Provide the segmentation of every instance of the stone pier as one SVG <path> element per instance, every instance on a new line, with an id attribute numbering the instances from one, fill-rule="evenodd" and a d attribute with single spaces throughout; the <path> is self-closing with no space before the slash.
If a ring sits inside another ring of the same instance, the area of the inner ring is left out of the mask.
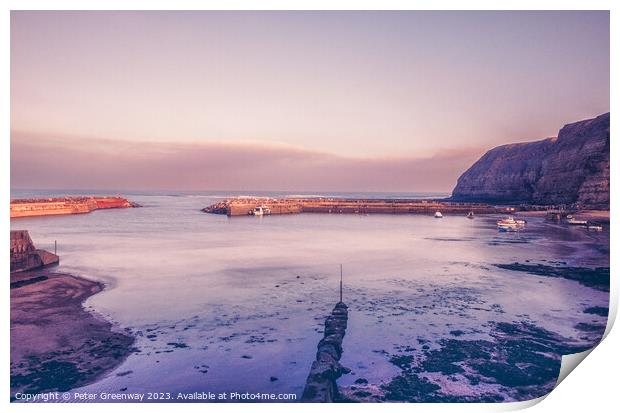
<path id="1" fill-rule="evenodd" d="M 28 231 L 24 230 L 10 230 L 10 273 L 20 272 L 55 264 L 59 262 L 59 257 L 53 253 L 40 249 L 36 249 L 29 235 Z"/>
<path id="2" fill-rule="evenodd" d="M 203 213 L 224 214 L 230 216 L 246 216 L 251 214 L 255 207 L 268 208 L 271 215 L 307 213 L 354 214 L 421 214 L 432 215 L 439 210 L 443 214 L 466 215 L 470 212 L 477 214 L 493 214 L 511 212 L 508 208 L 495 207 L 487 204 L 450 202 L 430 199 L 413 200 L 409 199 L 356 199 L 334 198 L 313 198 L 309 199 L 293 198 L 276 199 L 270 198 L 254 198 L 243 197 L 227 199 L 202 209 Z"/>
<path id="3" fill-rule="evenodd" d="M 10 205 L 10 218 L 56 215 L 83 214 L 100 209 L 125 208 L 130 208 L 139 206 L 139 205 L 124 198 L 120 197 L 89 197 L 80 196 L 76 197 L 38 199 L 12 199 Z"/>

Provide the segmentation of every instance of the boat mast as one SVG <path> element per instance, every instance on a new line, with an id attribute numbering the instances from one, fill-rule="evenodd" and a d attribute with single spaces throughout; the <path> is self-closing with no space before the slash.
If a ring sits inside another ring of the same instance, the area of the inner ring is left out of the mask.
<path id="1" fill-rule="evenodd" d="M 340 264 L 340 302 L 343 302 L 343 273 L 342 264 Z"/>

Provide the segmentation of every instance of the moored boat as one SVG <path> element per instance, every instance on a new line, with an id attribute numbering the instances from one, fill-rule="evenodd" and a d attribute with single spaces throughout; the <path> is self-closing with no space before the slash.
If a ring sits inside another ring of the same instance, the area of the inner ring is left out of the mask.
<path id="1" fill-rule="evenodd" d="M 440 211 L 436 211 L 438 212 L 435 212 L 434 217 L 437 218 L 443 218 L 443 216 L 441 212 Z"/>
<path id="2" fill-rule="evenodd" d="M 474 213 L 475 212 L 471 211 L 467 214 L 467 218 L 472 219 L 474 218 Z"/>
<path id="3" fill-rule="evenodd" d="M 567 219 L 567 224 L 572 225 L 580 225 L 584 226 L 588 224 L 587 220 L 581 220 L 573 218 Z"/>
<path id="4" fill-rule="evenodd" d="M 247 214 L 257 216 L 270 215 L 271 213 L 270 209 L 268 207 L 264 206 L 258 206 L 251 210 Z"/>
<path id="5" fill-rule="evenodd" d="M 499 231 L 506 232 L 513 231 L 517 231 L 521 229 L 526 225 L 526 221 L 521 219 L 514 219 L 513 217 L 509 217 L 504 219 L 497 221 L 497 227 Z"/>
<path id="6" fill-rule="evenodd" d="M 599 224 L 598 224 L 590 223 L 592 224 L 588 224 L 587 227 L 588 231 L 595 231 L 599 232 L 603 230 L 603 226 Z"/>

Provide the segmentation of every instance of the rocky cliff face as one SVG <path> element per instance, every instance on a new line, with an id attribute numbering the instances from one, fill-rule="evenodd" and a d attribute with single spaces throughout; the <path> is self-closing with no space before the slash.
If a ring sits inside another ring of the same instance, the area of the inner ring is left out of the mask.
<path id="1" fill-rule="evenodd" d="M 560 131 L 557 138 L 550 138 L 534 142 L 504 145 L 490 150 L 464 173 L 459 178 L 452 195 L 452 200 L 465 201 L 477 201 L 503 203 L 528 203 L 545 205 L 556 204 L 575 204 L 580 207 L 586 208 L 609 209 L 610 114 L 606 113 L 595 118 L 566 125 Z"/>

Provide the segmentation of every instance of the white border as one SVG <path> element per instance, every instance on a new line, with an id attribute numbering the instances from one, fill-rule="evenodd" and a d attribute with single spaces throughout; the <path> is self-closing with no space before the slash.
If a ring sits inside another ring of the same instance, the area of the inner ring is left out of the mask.
<path id="1" fill-rule="evenodd" d="M 9 202 L 10 174 L 10 67 L 7 60 L 10 55 L 10 10 L 137 10 L 141 9 L 164 10 L 197 10 L 202 9 L 225 10 L 313 10 L 405 10 L 409 9 L 426 10 L 611 10 L 611 74 L 618 73 L 618 52 L 617 47 L 619 2 L 598 0 L 583 1 L 569 0 L 562 1 L 540 0 L 476 0 L 466 2 L 462 0 L 429 1 L 419 0 L 350 1 L 338 0 L 290 1 L 278 0 L 232 0 L 226 1 L 200 0 L 152 0 L 148 2 L 129 0 L 91 0 L 87 2 L 75 0 L 31 0 L 10 0 L 2 2 L 5 10 L 2 16 L 2 43 L 4 96 L 2 100 L 2 130 L 0 144 L 0 178 L 3 189 L 0 196 L 0 203 L 6 207 Z M 569 375 L 546 399 L 531 410 L 539 412 L 552 411 L 610 411 L 609 407 L 616 405 L 618 355 L 619 339 L 617 331 L 612 330 L 607 337 L 578 368 L 576 372 Z M 78 404 L 9 404 L 9 305 L 8 282 L 2 295 L 2 360 L 0 364 L 5 366 L 5 373 L 0 374 L 0 381 L 4 402 L 11 411 L 31 411 L 35 410 L 58 411 L 82 409 L 86 406 Z M 538 401 L 508 404 L 453 404 L 443 405 L 413 404 L 355 405 L 356 409 L 367 411 L 373 410 L 410 411 L 505 411 L 528 407 Z M 236 411 L 241 408 L 272 412 L 289 410 L 292 405 L 282 404 L 223 405 L 187 404 L 182 406 L 183 410 L 200 411 L 211 408 L 220 411 Z M 617 202 L 616 182 L 617 146 L 612 141 L 611 151 L 612 163 L 612 207 L 614 218 Z M 169 411 L 172 406 L 164 404 L 118 406 L 118 407 L 162 412 Z M 612 308 L 617 308 L 618 298 L 618 287 L 614 281 L 615 273 L 612 269 Z M 107 404 L 96 404 L 88 406 L 91 411 L 104 412 L 113 407 Z M 4 235 L 9 231 L 8 207 L 1 219 Z M 2 263 L 8 263 L 8 237 L 4 236 L 6 246 L 1 250 Z M 293 407 L 301 412 L 313 410 L 318 406 L 297 404 Z M 319 408 L 334 411 L 354 406 L 324 405 Z M 614 247 L 618 227 L 613 219 L 611 243 Z M 617 107 L 618 93 L 611 93 L 611 108 Z M 617 92 L 615 79 L 612 74 L 611 91 Z M 615 125 L 615 113 L 612 109 L 612 124 Z M 617 267 L 612 253 L 612 268 Z"/>

